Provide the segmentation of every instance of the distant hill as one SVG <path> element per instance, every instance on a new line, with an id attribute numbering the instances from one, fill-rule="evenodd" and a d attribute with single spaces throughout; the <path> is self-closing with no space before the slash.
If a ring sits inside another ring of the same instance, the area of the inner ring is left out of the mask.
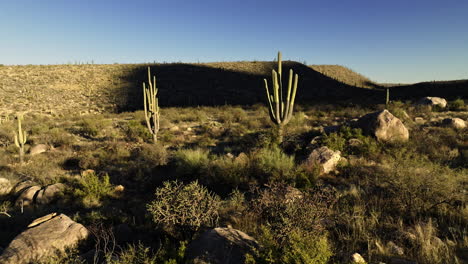
<path id="1" fill-rule="evenodd" d="M 338 65 L 309 65 L 312 69 L 338 81 L 342 82 L 346 84 L 358 87 L 365 88 L 375 88 L 379 86 L 378 84 L 372 81 L 368 78 L 344 66 Z"/>
<path id="2" fill-rule="evenodd" d="M 193 64 L 179 63 L 147 64 L 75 65 L 46 65 L 0 66 L 0 115 L 5 112 L 28 111 L 57 114 L 85 112 L 128 111 L 142 108 L 142 82 L 147 80 L 147 66 L 151 67 L 152 73 L 156 75 L 161 106 L 222 105 L 226 104 L 241 105 L 265 103 L 265 96 L 263 78 L 271 79 L 271 69 L 276 68 L 276 62 L 242 62 L 197 63 Z M 350 100 L 356 103 L 370 102 L 374 103 L 383 101 L 384 93 L 380 85 L 361 75 L 345 67 L 333 65 L 316 65 L 308 66 L 294 61 L 284 61 L 283 66 L 285 76 L 290 67 L 300 76 L 297 101 L 301 103 L 314 102 L 341 102 Z M 429 95 L 453 98 L 460 97 L 468 97 L 468 80 L 448 82 L 431 82 L 392 87 L 392 98 L 410 98 Z"/>

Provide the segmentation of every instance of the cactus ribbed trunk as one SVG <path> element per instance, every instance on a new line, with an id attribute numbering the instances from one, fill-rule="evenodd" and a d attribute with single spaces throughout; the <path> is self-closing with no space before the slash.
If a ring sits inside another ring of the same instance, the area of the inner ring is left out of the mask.
<path id="1" fill-rule="evenodd" d="M 159 120 L 160 115 L 157 95 L 158 91 L 156 84 L 156 76 L 153 76 L 153 79 L 151 79 L 150 67 L 148 67 L 148 82 L 149 84 L 147 88 L 145 83 L 143 83 L 144 108 L 146 122 L 148 129 L 152 135 L 153 139 L 153 143 L 157 144 L 157 136 L 160 127 Z"/>

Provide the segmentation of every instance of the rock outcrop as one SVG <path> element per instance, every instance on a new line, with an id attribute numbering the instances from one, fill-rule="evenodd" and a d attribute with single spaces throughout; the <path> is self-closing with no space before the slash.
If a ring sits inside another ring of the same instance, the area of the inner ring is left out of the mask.
<path id="1" fill-rule="evenodd" d="M 399 119 L 393 115 L 387 110 L 383 110 L 365 115 L 360 118 L 356 124 L 360 128 L 362 129 L 365 134 L 370 135 L 374 137 L 378 140 L 384 142 L 403 142 L 409 140 L 409 131 Z"/>
<path id="2" fill-rule="evenodd" d="M 447 118 L 443 120 L 442 121 L 442 125 L 449 127 L 451 127 L 457 129 L 463 129 L 466 127 L 466 123 L 463 119 L 459 118 Z"/>
<path id="3" fill-rule="evenodd" d="M 47 145 L 43 144 L 39 144 L 34 146 L 30 149 L 30 155 L 32 156 L 40 154 L 48 151 L 48 149 L 49 149 Z"/>
<path id="4" fill-rule="evenodd" d="M 58 252 L 62 252 L 67 248 L 75 246 L 79 241 L 88 237 L 89 233 L 87 229 L 82 225 L 73 221 L 67 216 L 63 214 L 60 214 L 47 220 L 43 221 L 24 231 L 16 237 L 12 241 L 0 257 L 0 263 L 5 264 L 19 264 L 36 263 L 45 257 L 50 256 Z M 43 219 L 48 219 L 46 215 Z"/>
<path id="5" fill-rule="evenodd" d="M 436 97 L 424 97 L 420 99 L 415 103 L 418 105 L 419 105 L 438 106 L 442 108 L 445 108 L 447 104 L 447 102 L 444 98 Z"/>
<path id="6" fill-rule="evenodd" d="M 313 150 L 311 154 L 309 156 L 306 162 L 307 165 L 310 166 L 318 165 L 320 167 L 320 171 L 324 173 L 330 173 L 330 172 L 335 170 L 341 158 L 341 152 L 339 151 L 334 151 L 325 146 L 321 147 Z"/>
<path id="7" fill-rule="evenodd" d="M 243 232 L 232 228 L 215 228 L 205 232 L 198 238 L 190 243 L 186 251 L 186 258 L 190 263 L 201 264 L 207 263 L 214 264 L 222 264 L 226 263 L 235 264 L 240 264 L 245 263 L 245 255 L 250 252 L 255 248 L 258 247 L 257 243 L 254 239 Z"/>

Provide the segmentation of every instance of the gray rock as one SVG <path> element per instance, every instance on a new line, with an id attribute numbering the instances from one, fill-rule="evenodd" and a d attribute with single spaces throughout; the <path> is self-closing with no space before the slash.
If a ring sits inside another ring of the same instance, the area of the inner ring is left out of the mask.
<path id="1" fill-rule="evenodd" d="M 363 257 L 358 253 L 354 253 L 351 257 L 351 263 L 354 264 L 365 264 L 367 263 Z"/>
<path id="2" fill-rule="evenodd" d="M 445 108 L 447 104 L 447 102 L 444 98 L 436 97 L 423 97 L 416 102 L 417 105 L 425 105 L 434 106 L 436 105 L 442 108 Z"/>
<path id="3" fill-rule="evenodd" d="M 442 125 L 449 127 L 451 127 L 457 129 L 463 129 L 466 127 L 466 123 L 463 119 L 457 118 L 445 118 L 447 119 L 442 120 Z"/>
<path id="4" fill-rule="evenodd" d="M 55 200 L 62 194 L 65 189 L 65 185 L 61 183 L 57 183 L 45 187 L 39 191 L 35 200 L 36 204 L 42 204 L 42 205 L 51 203 Z"/>
<path id="5" fill-rule="evenodd" d="M 65 249 L 75 246 L 79 241 L 88 237 L 89 233 L 87 229 L 82 225 L 73 221 L 68 216 L 61 214 L 24 231 L 16 237 L 12 241 L 0 257 L 0 263 L 5 264 L 17 264 L 36 263 L 45 257 L 54 255 L 57 252 L 64 252 Z"/>
<path id="6" fill-rule="evenodd" d="M 30 155 L 32 156 L 40 154 L 48 151 L 48 146 L 44 144 L 40 144 L 33 146 L 30 150 Z"/>
<path id="7" fill-rule="evenodd" d="M 229 263 L 232 264 L 241 264 L 245 263 L 245 255 L 252 252 L 253 249 L 258 247 L 257 243 L 254 239 L 243 232 L 232 228 L 215 228 L 205 232 L 198 238 L 189 244 L 186 251 L 186 257 L 189 263 L 202 264 L 202 263 L 219 264 Z"/>
<path id="8" fill-rule="evenodd" d="M 25 206 L 23 207 L 29 206 L 33 204 L 36 196 L 36 194 L 40 189 L 41 191 L 41 187 L 37 186 L 31 186 L 23 190 L 16 200 L 15 205 L 18 206 Z"/>
<path id="9" fill-rule="evenodd" d="M 311 166 L 316 165 L 320 166 L 321 172 L 326 173 L 328 173 L 336 169 L 341 157 L 341 152 L 339 151 L 334 151 L 325 146 L 321 147 L 313 150 L 311 154 L 309 156 L 306 162 L 307 165 Z"/>
<path id="10" fill-rule="evenodd" d="M 409 140 L 409 134 L 408 130 L 401 121 L 387 110 L 383 110 L 365 115 L 358 120 L 357 126 L 362 129 L 365 134 L 373 136 L 378 139 L 377 140 L 385 142 L 403 142 Z"/>
<path id="11" fill-rule="evenodd" d="M 12 192 L 15 196 L 19 196 L 24 190 L 34 185 L 35 184 L 31 181 L 29 180 L 25 180 L 18 183 L 13 187 Z"/>
<path id="12" fill-rule="evenodd" d="M 425 122 L 424 118 L 420 117 L 415 117 L 414 120 L 417 124 L 424 124 Z"/>

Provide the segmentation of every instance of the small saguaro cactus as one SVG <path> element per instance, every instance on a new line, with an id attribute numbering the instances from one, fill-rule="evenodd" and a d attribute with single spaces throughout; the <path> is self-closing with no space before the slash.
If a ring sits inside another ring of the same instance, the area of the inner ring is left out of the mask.
<path id="1" fill-rule="evenodd" d="M 272 95 L 270 92 L 267 79 L 264 79 L 265 86 L 267 98 L 269 103 L 269 112 L 271 120 L 277 125 L 278 131 L 278 140 L 280 144 L 283 140 L 283 127 L 291 120 L 293 113 L 295 99 L 298 82 L 298 74 L 294 74 L 292 69 L 289 70 L 289 76 L 287 90 L 285 95 L 283 90 L 282 73 L 282 56 L 281 52 L 278 52 L 278 71 L 272 70 Z"/>
<path id="2" fill-rule="evenodd" d="M 157 94 L 158 90 L 156 86 L 156 76 L 151 77 L 150 67 L 148 67 L 148 81 L 149 83 L 147 87 L 144 81 L 143 84 L 144 108 L 145 113 L 145 117 L 148 128 L 153 137 L 153 142 L 157 144 L 157 135 L 159 131 L 159 121 L 160 115 Z"/>
<path id="3" fill-rule="evenodd" d="M 17 117 L 18 123 L 18 133 L 15 133 L 15 135 L 14 139 L 16 147 L 18 147 L 19 151 L 19 156 L 21 165 L 24 161 L 24 156 L 25 150 L 24 152 L 24 147 L 27 140 L 27 135 L 26 131 L 22 130 L 22 123 L 23 117 L 22 115 L 18 115 Z"/>
<path id="4" fill-rule="evenodd" d="M 385 103 L 386 101 L 386 106 L 388 106 L 390 101 L 390 99 L 389 88 L 386 88 L 386 99 Z"/>

